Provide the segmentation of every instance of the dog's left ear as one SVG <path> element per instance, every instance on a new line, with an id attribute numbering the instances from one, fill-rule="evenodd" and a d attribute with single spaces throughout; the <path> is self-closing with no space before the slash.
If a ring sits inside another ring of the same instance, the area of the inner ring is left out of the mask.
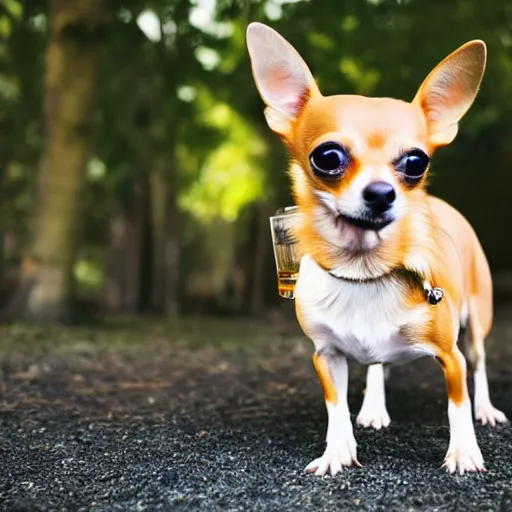
<path id="1" fill-rule="evenodd" d="M 486 44 L 480 40 L 474 40 L 465 44 L 445 58 L 426 78 L 419 89 L 413 101 L 421 108 L 426 120 L 429 140 L 430 144 L 434 147 L 446 145 L 452 142 L 458 132 L 458 123 L 471 106 L 479 89 L 486 65 Z"/>

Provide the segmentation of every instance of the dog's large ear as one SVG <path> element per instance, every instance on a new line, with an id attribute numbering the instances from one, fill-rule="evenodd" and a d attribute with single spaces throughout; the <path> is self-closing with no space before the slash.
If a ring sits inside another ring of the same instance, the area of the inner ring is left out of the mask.
<path id="1" fill-rule="evenodd" d="M 429 141 L 434 147 L 446 145 L 453 141 L 458 131 L 458 122 L 468 110 L 473 102 L 479 89 L 486 65 L 486 44 L 478 39 L 465 44 L 445 58 L 426 78 L 419 89 L 413 101 L 422 109 L 427 125 Z"/>
<path id="2" fill-rule="evenodd" d="M 254 22 L 247 27 L 247 45 L 251 62 L 253 76 L 260 95 L 267 106 L 265 113 L 268 124 L 273 131 L 282 135 L 289 131 L 291 124 L 298 116 L 311 97 L 321 94 L 308 67 L 293 46 L 274 30 L 263 24 Z"/>

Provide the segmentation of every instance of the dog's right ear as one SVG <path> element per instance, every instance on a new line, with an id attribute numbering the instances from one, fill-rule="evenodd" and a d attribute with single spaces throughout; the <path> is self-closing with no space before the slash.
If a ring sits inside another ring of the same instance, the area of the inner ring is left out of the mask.
<path id="1" fill-rule="evenodd" d="M 247 27 L 247 45 L 251 61 L 253 76 L 260 95 L 267 106 L 265 113 L 268 124 L 273 131 L 281 135 L 285 135 L 311 97 L 321 94 L 308 67 L 293 46 L 274 30 L 263 24 L 254 22 Z"/>

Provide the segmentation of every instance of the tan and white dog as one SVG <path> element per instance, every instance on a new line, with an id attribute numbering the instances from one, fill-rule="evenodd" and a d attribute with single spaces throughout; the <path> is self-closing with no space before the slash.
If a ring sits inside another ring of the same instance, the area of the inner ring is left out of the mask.
<path id="1" fill-rule="evenodd" d="M 296 234 L 302 256 L 296 291 L 296 310 L 300 325 L 315 347 L 313 362 L 323 389 L 328 415 L 325 453 L 305 468 L 319 475 L 335 474 L 345 466 L 357 464 L 356 445 L 347 401 L 348 357 L 368 366 L 366 394 L 356 423 L 378 429 L 391 423 L 386 407 L 383 364 L 406 361 L 425 356 L 435 357 L 443 368 L 447 386 L 450 441 L 444 464 L 450 472 L 484 471 L 483 458 L 476 439 L 466 379 L 466 361 L 457 344 L 461 324 L 470 327 L 469 358 L 474 367 L 474 411 L 477 419 L 490 426 L 508 419 L 491 404 L 486 373 L 484 341 L 491 327 L 493 313 L 491 271 L 479 241 L 468 221 L 449 204 L 426 193 L 426 180 L 431 156 L 437 148 L 451 143 L 457 134 L 458 123 L 475 99 L 486 65 L 486 46 L 481 40 L 470 41 L 444 59 L 426 78 L 412 101 L 351 95 L 323 96 L 303 59 L 281 35 L 261 23 L 250 23 L 246 34 L 255 83 L 264 102 L 268 126 L 281 137 L 292 158 L 290 173 L 295 197 L 302 219 Z M 443 301 L 440 296 L 431 297 L 443 290 Z"/>

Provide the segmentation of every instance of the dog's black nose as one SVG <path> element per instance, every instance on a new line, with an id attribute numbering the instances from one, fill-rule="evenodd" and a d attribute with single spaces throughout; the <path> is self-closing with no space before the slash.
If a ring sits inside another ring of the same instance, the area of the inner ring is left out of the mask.
<path id="1" fill-rule="evenodd" d="M 377 181 L 369 184 L 363 191 L 363 198 L 368 208 L 371 209 L 373 213 L 378 214 L 383 213 L 389 209 L 396 198 L 395 190 L 391 184 L 381 181 Z"/>

